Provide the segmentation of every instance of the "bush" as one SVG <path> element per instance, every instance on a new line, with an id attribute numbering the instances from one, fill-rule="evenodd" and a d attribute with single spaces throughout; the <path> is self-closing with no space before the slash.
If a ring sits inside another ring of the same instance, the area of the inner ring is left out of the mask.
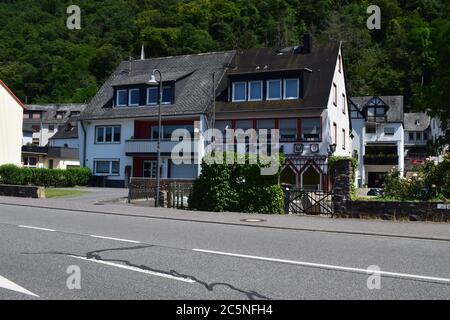
<path id="1" fill-rule="evenodd" d="M 82 186 L 87 185 L 91 176 L 90 170 L 87 168 L 76 168 L 64 170 L 58 169 L 28 168 L 21 168 L 14 165 L 4 165 L 0 167 L 0 183 L 4 184 L 19 185 L 31 185 L 48 187 L 51 186 L 57 186 L 72 187 L 77 185 Z"/>
<path id="2" fill-rule="evenodd" d="M 224 160 L 223 164 L 214 163 L 209 165 L 204 159 L 202 166 L 202 172 L 199 178 L 194 182 L 193 191 L 189 201 L 189 205 L 191 209 L 206 211 L 229 211 L 259 213 L 272 214 L 282 214 L 284 197 L 283 192 L 278 183 L 279 177 L 279 171 L 273 175 L 262 175 L 260 171 L 264 165 L 260 164 L 251 164 L 247 155 L 245 164 L 236 164 L 235 160 L 233 164 L 225 164 L 226 155 L 222 154 Z M 277 159 L 280 165 L 283 159 Z M 236 155 L 233 156 L 236 161 Z"/>

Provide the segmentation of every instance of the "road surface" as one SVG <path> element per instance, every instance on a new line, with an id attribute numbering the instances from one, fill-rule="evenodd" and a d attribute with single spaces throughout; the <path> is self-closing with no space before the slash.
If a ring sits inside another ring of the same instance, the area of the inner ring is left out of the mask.
<path id="1" fill-rule="evenodd" d="M 450 241 L 402 238 L 382 236 L 317 232 L 220 224 L 66 211 L 54 209 L 0 205 L 0 299 L 256 299 L 450 299 Z M 378 266 L 381 271 L 375 274 L 368 266 Z M 367 283 L 369 278 L 375 289 L 369 289 Z M 77 290 L 78 278 L 80 286 Z"/>

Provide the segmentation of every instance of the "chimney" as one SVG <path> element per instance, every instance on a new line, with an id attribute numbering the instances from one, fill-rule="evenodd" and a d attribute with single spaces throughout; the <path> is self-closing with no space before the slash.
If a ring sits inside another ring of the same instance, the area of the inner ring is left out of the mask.
<path id="1" fill-rule="evenodd" d="M 145 49 L 143 44 L 142 43 L 141 52 L 141 56 L 140 60 L 145 60 Z"/>
<path id="2" fill-rule="evenodd" d="M 313 42 L 312 35 L 308 33 L 303 35 L 303 48 L 302 53 L 307 54 L 311 53 Z"/>

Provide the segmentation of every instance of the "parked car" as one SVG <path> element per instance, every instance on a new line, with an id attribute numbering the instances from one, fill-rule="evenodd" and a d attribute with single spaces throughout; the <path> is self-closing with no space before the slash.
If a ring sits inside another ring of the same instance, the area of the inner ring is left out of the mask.
<path id="1" fill-rule="evenodd" d="M 371 189 L 367 192 L 368 197 L 369 196 L 379 196 L 383 195 L 383 193 L 382 189 L 379 189 L 373 188 Z"/>

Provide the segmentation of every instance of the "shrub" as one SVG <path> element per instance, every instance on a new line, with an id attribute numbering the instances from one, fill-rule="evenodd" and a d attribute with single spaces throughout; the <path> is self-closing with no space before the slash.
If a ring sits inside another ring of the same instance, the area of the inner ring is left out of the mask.
<path id="1" fill-rule="evenodd" d="M 4 165 L 0 167 L 0 183 L 16 185 L 28 185 L 43 186 L 47 187 L 52 186 L 61 186 L 72 187 L 78 185 L 87 185 L 91 176 L 90 170 L 87 168 L 76 168 L 64 170 L 58 169 L 30 168 L 21 168 L 14 165 Z"/>
<path id="2" fill-rule="evenodd" d="M 278 183 L 279 173 L 272 175 L 262 175 L 260 171 L 262 167 L 267 166 L 260 163 L 251 164 L 248 155 L 245 159 L 245 164 L 236 164 L 235 160 L 233 164 L 228 164 L 225 162 L 226 154 L 222 154 L 224 160 L 222 164 L 215 163 L 209 164 L 204 160 L 202 164 L 202 172 L 199 178 L 194 182 L 193 191 L 189 201 L 190 208 L 205 211 L 230 211 L 273 214 L 279 214 L 283 213 L 283 203 L 284 199 L 283 192 Z M 281 164 L 283 159 L 276 159 Z M 236 160 L 236 154 L 231 155 Z"/>

